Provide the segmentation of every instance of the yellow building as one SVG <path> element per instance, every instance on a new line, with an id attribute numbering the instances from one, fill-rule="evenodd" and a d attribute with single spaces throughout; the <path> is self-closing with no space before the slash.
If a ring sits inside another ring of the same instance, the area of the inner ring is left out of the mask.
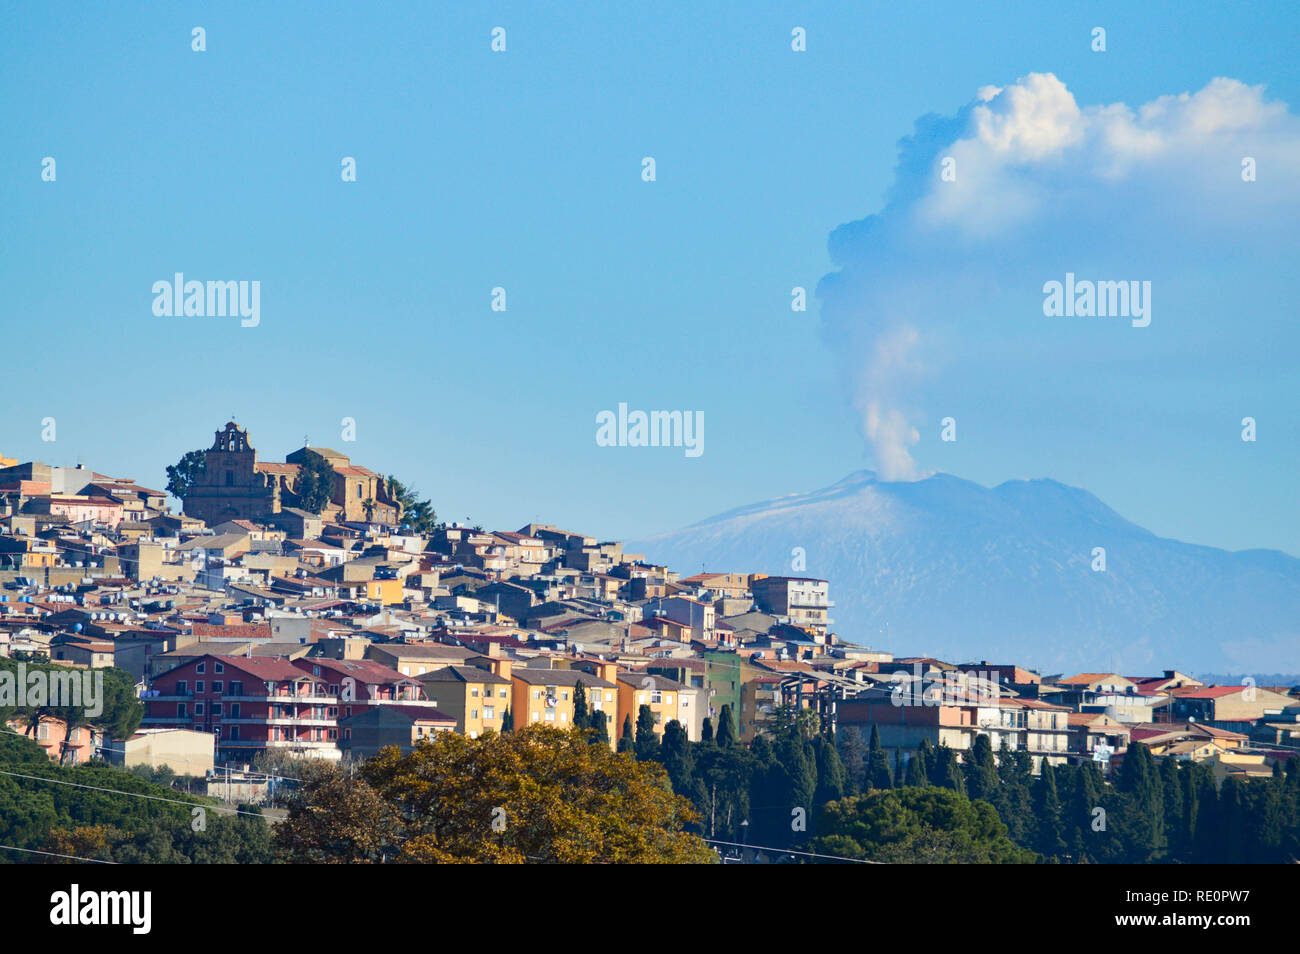
<path id="1" fill-rule="evenodd" d="M 607 723 L 612 748 L 616 743 L 619 723 L 616 719 L 619 690 L 615 682 L 601 676 L 577 670 L 518 667 L 513 669 L 512 713 L 514 726 L 518 728 L 533 724 L 550 725 L 565 729 L 573 726 L 574 694 L 578 681 L 584 685 L 590 709 L 604 712 L 610 717 Z M 601 664 L 607 675 L 614 675 L 614 664 Z"/>
<path id="2" fill-rule="evenodd" d="M 452 664 L 419 676 L 427 697 L 436 703 L 438 710 L 456 719 L 455 731 L 474 739 L 488 730 L 500 732 L 505 714 L 512 704 L 512 682 L 509 677 L 478 667 Z M 509 660 L 493 661 L 494 665 L 508 673 L 511 665 Z"/>
<path id="3" fill-rule="evenodd" d="M 617 734 L 621 733 L 625 718 L 629 718 L 635 729 L 642 704 L 648 706 L 654 718 L 654 732 L 661 737 L 665 727 L 671 720 L 679 721 L 685 728 L 691 741 L 699 741 L 702 716 L 696 690 L 663 676 L 644 673 L 625 672 L 618 675 Z"/>

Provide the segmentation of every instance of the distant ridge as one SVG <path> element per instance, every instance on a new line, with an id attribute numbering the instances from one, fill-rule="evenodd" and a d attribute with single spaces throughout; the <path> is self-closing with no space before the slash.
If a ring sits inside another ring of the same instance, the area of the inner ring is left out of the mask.
<path id="1" fill-rule="evenodd" d="M 1229 551 L 1162 538 L 1123 518 L 1087 491 L 1047 479 L 1008 481 L 992 489 L 943 473 L 916 482 L 882 482 L 872 471 L 859 471 L 821 490 L 741 506 L 677 531 L 627 543 L 629 550 L 688 572 L 704 563 L 709 570 L 816 576 L 830 580 L 836 631 L 849 640 L 906 655 L 922 653 L 955 660 L 1015 662 L 1049 671 L 1119 671 L 1137 674 L 1168 668 L 1225 672 L 1300 672 L 1300 560 L 1276 550 Z M 1106 571 L 1093 571 L 1093 547 L 1105 547 Z M 806 568 L 792 570 L 793 549 L 804 548 Z"/>

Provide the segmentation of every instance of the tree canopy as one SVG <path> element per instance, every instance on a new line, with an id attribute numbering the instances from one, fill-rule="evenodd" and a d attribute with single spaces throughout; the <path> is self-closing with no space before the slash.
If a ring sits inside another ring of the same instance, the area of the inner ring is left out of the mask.
<path id="1" fill-rule="evenodd" d="M 687 800 L 674 794 L 662 767 L 589 744 L 585 731 L 532 725 L 501 736 L 491 731 L 475 739 L 443 732 L 404 755 L 391 746 L 362 764 L 351 778 L 337 765 L 308 766 L 287 818 L 276 833 L 287 860 L 314 863 L 396 862 L 417 863 L 448 862 L 522 863 L 526 861 L 582 863 L 710 862 L 716 857 L 704 842 L 683 830 L 696 818 Z"/>

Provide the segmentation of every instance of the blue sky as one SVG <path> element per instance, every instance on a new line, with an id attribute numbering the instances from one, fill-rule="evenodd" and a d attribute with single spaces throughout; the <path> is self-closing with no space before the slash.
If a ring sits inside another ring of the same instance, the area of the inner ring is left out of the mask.
<path id="1" fill-rule="evenodd" d="M 55 3 L 0 12 L 0 330 L 5 402 L 0 454 L 92 467 L 161 487 L 164 468 L 235 414 L 265 458 L 280 459 L 309 437 L 418 487 L 446 518 L 512 527 L 537 519 L 604 536 L 634 537 L 674 528 L 746 502 L 820 487 L 879 461 L 855 397 L 865 361 L 854 308 L 791 312 L 790 288 L 813 288 L 835 268 L 827 239 L 837 227 L 883 211 L 895 183 L 899 142 L 924 115 L 958 116 L 985 86 L 1009 87 L 1030 74 L 1053 74 L 1080 106 L 1146 103 L 1229 77 L 1289 106 L 1283 130 L 1300 110 L 1295 5 L 916 4 L 610 4 L 430 6 L 179 4 L 130 10 Z M 892 398 L 920 439 L 908 450 L 919 472 L 941 470 L 984 483 L 1044 475 L 1088 489 L 1127 517 L 1163 535 L 1230 548 L 1274 547 L 1299 555 L 1295 221 L 1233 222 L 1220 192 L 1180 209 L 1176 242 L 1133 226 L 1111 244 L 1106 210 L 1136 203 L 1135 221 L 1160 220 L 1164 206 L 1120 185 L 1097 188 L 1096 217 L 1020 233 L 1005 252 L 1036 251 L 1002 271 L 989 266 L 1004 248 L 981 238 L 936 256 L 896 247 L 862 274 L 905 260 L 901 275 L 926 287 L 953 261 L 971 270 L 970 295 L 952 298 L 949 321 L 932 301 L 916 366 Z M 1039 286 L 1075 264 L 1099 278 L 1151 278 L 1155 317 L 1148 329 L 1043 318 Z M 262 323 L 153 316 L 151 286 L 179 270 L 191 278 L 260 280 Z M 595 415 L 618 406 L 704 411 L 705 454 L 688 459 L 680 449 L 597 447 Z M 1298 170 L 1284 137 L 1256 185 L 1263 200 Z M 958 442 L 938 441 L 940 418 L 958 418 Z M 357 158 L 358 182 L 340 181 L 341 157 Z M 1244 415 L 1258 419 L 1256 443 L 1238 439 Z M 999 178 L 984 197 L 995 203 L 1018 182 Z M 508 311 L 490 310 L 492 287 L 507 288 Z M 494 26 L 507 28 L 507 52 L 489 50 Z M 807 29 L 807 52 L 790 50 L 792 27 Z M 1106 53 L 1089 48 L 1094 25 L 1107 29 Z M 656 158 L 657 181 L 641 181 L 641 157 Z M 357 420 L 357 441 L 341 442 L 341 418 Z M 57 182 L 40 181 L 44 156 L 56 158 Z M 207 51 L 191 51 L 192 27 L 206 28 Z M 57 419 L 57 441 L 40 441 L 44 417 Z"/>

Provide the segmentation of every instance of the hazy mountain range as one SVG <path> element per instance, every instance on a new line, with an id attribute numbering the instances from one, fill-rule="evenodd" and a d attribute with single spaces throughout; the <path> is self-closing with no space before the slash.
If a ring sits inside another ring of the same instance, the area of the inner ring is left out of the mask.
<path id="1" fill-rule="evenodd" d="M 991 489 L 944 473 L 914 482 L 885 482 L 862 470 L 827 488 L 737 508 L 678 531 L 627 543 L 627 549 L 690 574 L 702 569 L 818 577 L 831 581 L 833 629 L 851 641 L 903 655 L 930 655 L 955 661 L 1015 662 L 1047 673 L 1074 671 L 1153 673 L 1168 667 L 1193 672 L 1300 672 L 1300 560 L 1275 550 L 1228 551 L 1161 538 L 1123 518 L 1088 492 L 1050 480 L 1010 481 Z M 1094 570 L 1096 547 L 1105 548 L 1105 571 Z"/>

